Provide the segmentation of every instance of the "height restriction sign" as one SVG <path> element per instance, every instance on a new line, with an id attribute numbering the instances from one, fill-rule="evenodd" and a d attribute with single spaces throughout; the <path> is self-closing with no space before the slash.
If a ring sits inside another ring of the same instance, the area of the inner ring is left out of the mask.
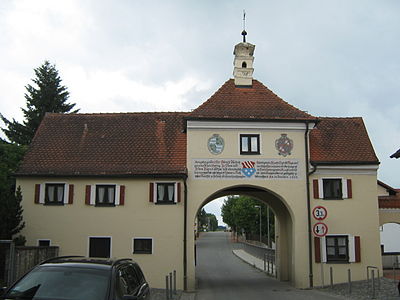
<path id="1" fill-rule="evenodd" d="M 325 219 L 327 216 L 327 211 L 325 207 L 321 206 L 316 206 L 313 210 L 312 212 L 313 216 L 315 219 L 320 221 Z"/>
<path id="2" fill-rule="evenodd" d="M 319 237 L 323 237 L 327 234 L 328 230 L 328 228 L 326 224 L 321 222 L 317 223 L 313 226 L 313 232 L 315 236 Z"/>

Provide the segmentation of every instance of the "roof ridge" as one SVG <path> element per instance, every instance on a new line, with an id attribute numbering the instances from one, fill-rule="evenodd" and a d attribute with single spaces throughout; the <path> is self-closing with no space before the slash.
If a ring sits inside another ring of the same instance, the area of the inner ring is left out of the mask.
<path id="1" fill-rule="evenodd" d="M 164 115 L 168 114 L 171 115 L 176 114 L 180 114 L 184 115 L 186 114 L 190 114 L 190 112 L 169 111 L 165 111 L 167 112 L 121 112 L 105 113 L 99 112 L 101 113 L 59 113 L 47 112 L 46 115 L 59 116 L 100 116 L 121 115 L 154 115 L 158 114 L 160 115 L 164 114 Z"/>
<path id="2" fill-rule="evenodd" d="M 359 116 L 354 117 L 354 116 L 352 117 L 318 117 L 318 119 L 363 119 L 363 117 Z"/>

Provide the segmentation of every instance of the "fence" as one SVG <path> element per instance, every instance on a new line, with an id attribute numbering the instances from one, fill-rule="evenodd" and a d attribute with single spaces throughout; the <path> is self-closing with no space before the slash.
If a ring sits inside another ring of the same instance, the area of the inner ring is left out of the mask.
<path id="1" fill-rule="evenodd" d="M 36 265 L 41 262 L 47 259 L 58 256 L 59 251 L 59 247 L 55 246 L 42 247 L 30 246 L 20 246 L 14 247 L 14 243 L 9 243 L 9 248 L 4 251 L 3 256 L 4 263 L 3 280 L 3 284 L 10 285 L 14 281 L 19 278 Z"/>
<path id="2" fill-rule="evenodd" d="M 392 269 L 393 267 L 393 265 L 399 266 L 400 260 L 400 252 L 386 252 L 382 253 L 382 264 L 384 269 Z"/>

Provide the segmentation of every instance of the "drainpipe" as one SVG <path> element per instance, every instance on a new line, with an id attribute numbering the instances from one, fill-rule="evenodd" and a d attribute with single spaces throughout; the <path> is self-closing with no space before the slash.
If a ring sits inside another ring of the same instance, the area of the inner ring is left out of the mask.
<path id="1" fill-rule="evenodd" d="M 186 292 L 187 290 L 187 199 L 188 201 L 187 192 L 187 177 L 184 177 L 184 227 L 183 246 L 183 275 L 184 283 L 183 281 L 184 289 Z"/>
<path id="2" fill-rule="evenodd" d="M 311 213 L 310 192 L 310 183 L 309 162 L 309 147 L 308 142 L 309 124 L 310 123 L 306 122 L 306 129 L 304 137 L 305 145 L 305 155 L 306 175 L 306 179 L 307 201 L 307 207 L 308 229 L 308 233 L 309 255 L 309 284 L 310 288 L 313 288 L 313 272 L 312 251 L 312 236 L 311 217 Z"/>

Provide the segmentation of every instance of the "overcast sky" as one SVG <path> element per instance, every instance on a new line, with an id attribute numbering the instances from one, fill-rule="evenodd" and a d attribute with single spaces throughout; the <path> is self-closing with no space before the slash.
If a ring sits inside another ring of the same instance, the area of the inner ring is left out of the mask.
<path id="1" fill-rule="evenodd" d="M 21 107 L 25 107 L 24 88 L 34 76 L 33 70 L 47 60 L 54 63 L 70 93 L 70 100 L 83 112 L 188 111 L 195 108 L 210 97 L 226 80 L 232 77 L 233 48 L 241 39 L 243 9 L 246 9 L 246 26 L 248 41 L 256 45 L 254 69 L 254 76 L 287 102 L 315 116 L 362 116 L 380 162 L 379 179 L 394 187 L 400 187 L 400 160 L 390 159 L 390 155 L 400 148 L 400 53 L 400 0 L 337 0 L 237 1 L 227 0 L 209 1 L 57 0 L 23 0 L 19 1 L 1 0 L 0 5 L 0 112 L 8 118 L 22 119 Z"/>

